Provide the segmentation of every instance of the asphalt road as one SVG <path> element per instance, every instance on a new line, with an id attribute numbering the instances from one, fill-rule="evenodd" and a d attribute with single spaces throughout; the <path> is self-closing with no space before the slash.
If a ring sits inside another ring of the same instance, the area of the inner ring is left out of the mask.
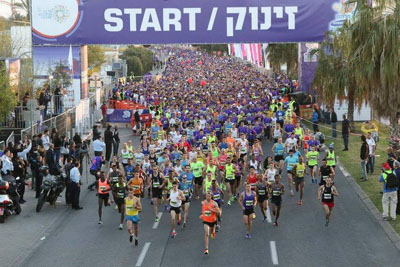
<path id="1" fill-rule="evenodd" d="M 139 247 L 129 243 L 126 229 L 118 230 L 119 216 L 114 206 L 103 209 L 103 225 L 98 225 L 97 206 L 97 199 L 94 192 L 88 192 L 84 189 L 81 195 L 81 204 L 85 209 L 78 211 L 72 211 L 60 203 L 55 215 L 52 207 L 47 207 L 39 214 L 24 210 L 19 217 L 15 216 L 0 227 L 1 240 L 7 240 L 4 235 L 12 226 L 11 238 L 12 246 L 0 251 L 0 259 L 7 258 L 9 263 L 1 266 L 98 266 L 241 266 L 249 265 L 262 266 L 399 266 L 400 253 L 394 246 L 371 214 L 366 209 L 342 174 L 338 170 L 335 182 L 340 195 L 336 200 L 329 227 L 325 227 L 324 211 L 317 199 L 317 186 L 312 184 L 310 178 L 306 179 L 304 206 L 297 206 L 298 195 L 291 197 L 288 193 L 283 197 L 283 201 L 279 228 L 268 222 L 262 222 L 261 212 L 257 208 L 257 217 L 254 222 L 251 240 L 245 239 L 245 227 L 242 223 L 242 212 L 238 204 L 223 207 L 222 227 L 215 240 L 210 240 L 210 255 L 203 255 L 203 233 L 202 222 L 197 218 L 200 214 L 200 201 L 193 200 L 186 229 L 178 227 L 176 239 L 169 238 L 170 230 L 170 214 L 163 211 L 159 225 L 154 225 L 154 216 L 150 200 L 146 198 L 142 200 L 143 210 L 140 215 L 141 219 L 139 226 Z M 31 224 L 36 225 L 38 220 L 45 220 L 48 230 L 29 236 L 29 242 L 24 242 L 24 237 L 19 231 L 27 231 Z M 264 143 L 264 154 L 270 154 L 272 143 Z M 121 129 L 121 136 L 129 134 L 129 130 Z M 14 252 L 18 249 L 23 249 L 26 253 Z M 287 184 L 285 172 L 283 182 Z M 125 136 L 122 141 L 132 137 Z M 44 234 L 46 239 L 39 240 Z M 136 136 L 133 141 L 139 142 Z"/>

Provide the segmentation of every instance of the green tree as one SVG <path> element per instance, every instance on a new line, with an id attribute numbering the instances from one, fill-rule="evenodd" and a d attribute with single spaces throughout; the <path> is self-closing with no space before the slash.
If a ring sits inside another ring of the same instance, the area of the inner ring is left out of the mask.
<path id="1" fill-rule="evenodd" d="M 205 51 L 210 54 L 217 52 L 228 53 L 228 48 L 227 44 L 198 44 L 192 46 L 197 47 L 200 49 Z"/>
<path id="2" fill-rule="evenodd" d="M 136 76 L 142 76 L 145 74 L 143 65 L 139 57 L 135 56 L 131 56 L 126 59 L 127 61 L 128 69 L 128 73 L 132 73 Z"/>
<path id="3" fill-rule="evenodd" d="M 50 86 L 51 88 L 52 94 L 57 86 L 60 85 L 66 88 L 72 85 L 72 78 L 68 68 L 63 62 L 59 62 L 55 67 L 54 69 L 49 69 L 49 74 L 53 76 L 53 78 Z"/>
<path id="4" fill-rule="evenodd" d="M 14 19 L 18 20 L 29 21 L 30 21 L 30 5 L 29 0 L 19 0 L 14 3 L 14 8 L 19 11 L 23 11 L 21 12 L 25 14 L 21 14 L 17 13 L 14 15 L 16 15 Z"/>
<path id="5" fill-rule="evenodd" d="M 16 107 L 17 103 L 17 98 L 9 83 L 8 74 L 5 68 L 4 63 L 3 66 L 0 66 L 0 96 L 1 94 L 0 101 L 0 121 L 4 121 L 5 117 Z"/>
<path id="6" fill-rule="evenodd" d="M 267 48 L 266 47 L 266 52 L 268 56 L 268 60 L 269 60 L 274 70 L 280 70 L 280 66 L 285 63 L 287 67 L 287 72 L 290 77 L 297 77 L 297 73 L 298 51 L 298 43 L 285 43 L 283 44 L 269 44 Z"/>
<path id="7" fill-rule="evenodd" d="M 88 48 L 88 65 L 90 69 L 99 68 L 105 61 L 105 55 L 104 50 L 101 46 L 95 45 L 89 45 Z"/>
<path id="8" fill-rule="evenodd" d="M 126 60 L 127 61 L 128 69 L 128 73 L 134 72 L 135 76 L 142 76 L 147 73 L 151 71 L 153 69 L 154 61 L 152 50 L 142 47 L 129 46 L 123 53 L 122 57 L 121 58 Z M 136 57 L 138 59 L 133 59 Z M 137 63 L 140 62 L 141 64 Z"/>

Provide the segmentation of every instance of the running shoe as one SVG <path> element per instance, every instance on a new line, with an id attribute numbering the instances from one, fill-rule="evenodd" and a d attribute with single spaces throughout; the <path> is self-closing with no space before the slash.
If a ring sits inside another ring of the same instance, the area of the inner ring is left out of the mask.
<path id="1" fill-rule="evenodd" d="M 101 220 L 97 223 L 100 225 L 104 224 L 103 223 Z"/>
<path id="2" fill-rule="evenodd" d="M 172 231 L 171 236 L 171 238 L 175 238 L 176 234 L 176 232 L 174 231 Z"/>
<path id="3" fill-rule="evenodd" d="M 139 239 L 135 238 L 135 246 L 138 246 L 138 240 Z"/>
<path id="4" fill-rule="evenodd" d="M 299 200 L 298 203 L 298 205 L 302 205 L 303 204 L 302 200 Z"/>
<path id="5" fill-rule="evenodd" d="M 114 209 L 117 210 L 118 210 L 118 206 L 116 205 Z"/>
<path id="6" fill-rule="evenodd" d="M 384 222 L 385 221 L 389 221 L 389 217 L 383 217 Z"/>
<path id="7" fill-rule="evenodd" d="M 123 224 L 120 224 L 119 227 L 120 230 L 124 229 L 123 228 Z"/>
<path id="8" fill-rule="evenodd" d="M 294 194 L 293 190 L 291 190 L 290 195 L 293 196 L 294 196 Z"/>
<path id="9" fill-rule="evenodd" d="M 220 226 L 221 225 L 216 225 L 216 232 L 219 232 Z"/>
<path id="10" fill-rule="evenodd" d="M 234 196 L 231 196 L 230 200 L 232 203 L 235 199 Z"/>
<path id="11" fill-rule="evenodd" d="M 159 222 L 159 218 L 157 216 L 155 219 L 155 222 Z"/>
<path id="12" fill-rule="evenodd" d="M 267 217 L 265 215 L 262 221 L 264 222 L 267 221 Z"/>
<path id="13" fill-rule="evenodd" d="M 274 222 L 274 224 L 277 228 L 279 226 L 278 222 Z"/>
<path id="14" fill-rule="evenodd" d="M 186 222 L 184 222 L 182 226 L 184 229 L 186 226 Z"/>
<path id="15" fill-rule="evenodd" d="M 181 223 L 181 218 L 178 217 L 178 219 L 177 224 L 180 225 Z"/>
<path id="16" fill-rule="evenodd" d="M 134 236 L 130 235 L 129 240 L 131 243 L 133 241 L 133 237 Z"/>
<path id="17" fill-rule="evenodd" d="M 164 207 L 164 211 L 167 212 L 168 210 L 168 206 L 166 204 Z"/>
<path id="18" fill-rule="evenodd" d="M 326 220 L 325 226 L 327 227 L 329 224 L 329 220 Z"/>
<path id="19" fill-rule="evenodd" d="M 229 206 L 231 206 L 231 201 L 229 200 L 227 204 Z"/>
<path id="20" fill-rule="evenodd" d="M 211 238 L 214 239 L 215 239 L 216 236 L 216 232 L 213 231 L 211 234 Z"/>
<path id="21" fill-rule="evenodd" d="M 205 255 L 208 255 L 209 254 L 209 250 L 207 249 L 205 249 L 204 252 Z"/>
<path id="22" fill-rule="evenodd" d="M 245 238 L 250 239 L 252 238 L 250 234 L 248 233 L 247 232 Z"/>
<path id="23" fill-rule="evenodd" d="M 151 200 L 150 204 L 153 205 L 153 200 Z"/>

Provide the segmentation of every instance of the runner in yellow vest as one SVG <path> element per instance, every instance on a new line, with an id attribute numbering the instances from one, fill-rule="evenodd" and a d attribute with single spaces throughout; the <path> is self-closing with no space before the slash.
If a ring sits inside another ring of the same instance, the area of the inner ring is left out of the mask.
<path id="1" fill-rule="evenodd" d="M 333 143 L 329 145 L 329 150 L 326 154 L 327 164 L 327 166 L 334 168 L 335 168 L 336 164 L 336 157 L 334 149 L 334 145 Z"/>
<path id="2" fill-rule="evenodd" d="M 298 205 L 302 205 L 303 204 L 302 200 L 304 193 L 304 177 L 306 173 L 306 166 L 303 161 L 303 157 L 300 156 L 299 159 L 299 163 L 296 164 L 293 168 L 292 172 L 295 173 L 295 184 L 296 192 L 299 192 L 300 190 L 300 198 L 298 202 Z"/>
<path id="3" fill-rule="evenodd" d="M 125 198 L 125 211 L 128 233 L 129 231 L 130 237 L 129 239 L 131 243 L 133 240 L 134 235 L 135 237 L 135 246 L 139 245 L 138 244 L 138 224 L 140 220 L 138 214 L 142 209 L 140 198 L 135 197 L 133 193 L 133 189 L 129 187 L 129 192 L 128 197 Z M 134 232 L 132 229 L 132 224 L 134 228 Z"/>

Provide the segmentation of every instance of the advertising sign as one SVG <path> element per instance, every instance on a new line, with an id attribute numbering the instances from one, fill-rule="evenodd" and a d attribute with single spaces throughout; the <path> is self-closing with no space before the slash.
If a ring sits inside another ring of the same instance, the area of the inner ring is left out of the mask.
<path id="1" fill-rule="evenodd" d="M 336 19 L 334 14 L 339 12 L 334 4 L 344 0 L 206 0 L 193 0 L 189 1 L 175 0 L 136 0 L 132 1 L 116 0 L 32 0 L 32 28 L 34 44 L 152 44 L 175 43 L 254 43 L 277 42 L 317 42 L 322 40 L 325 33 Z"/>

